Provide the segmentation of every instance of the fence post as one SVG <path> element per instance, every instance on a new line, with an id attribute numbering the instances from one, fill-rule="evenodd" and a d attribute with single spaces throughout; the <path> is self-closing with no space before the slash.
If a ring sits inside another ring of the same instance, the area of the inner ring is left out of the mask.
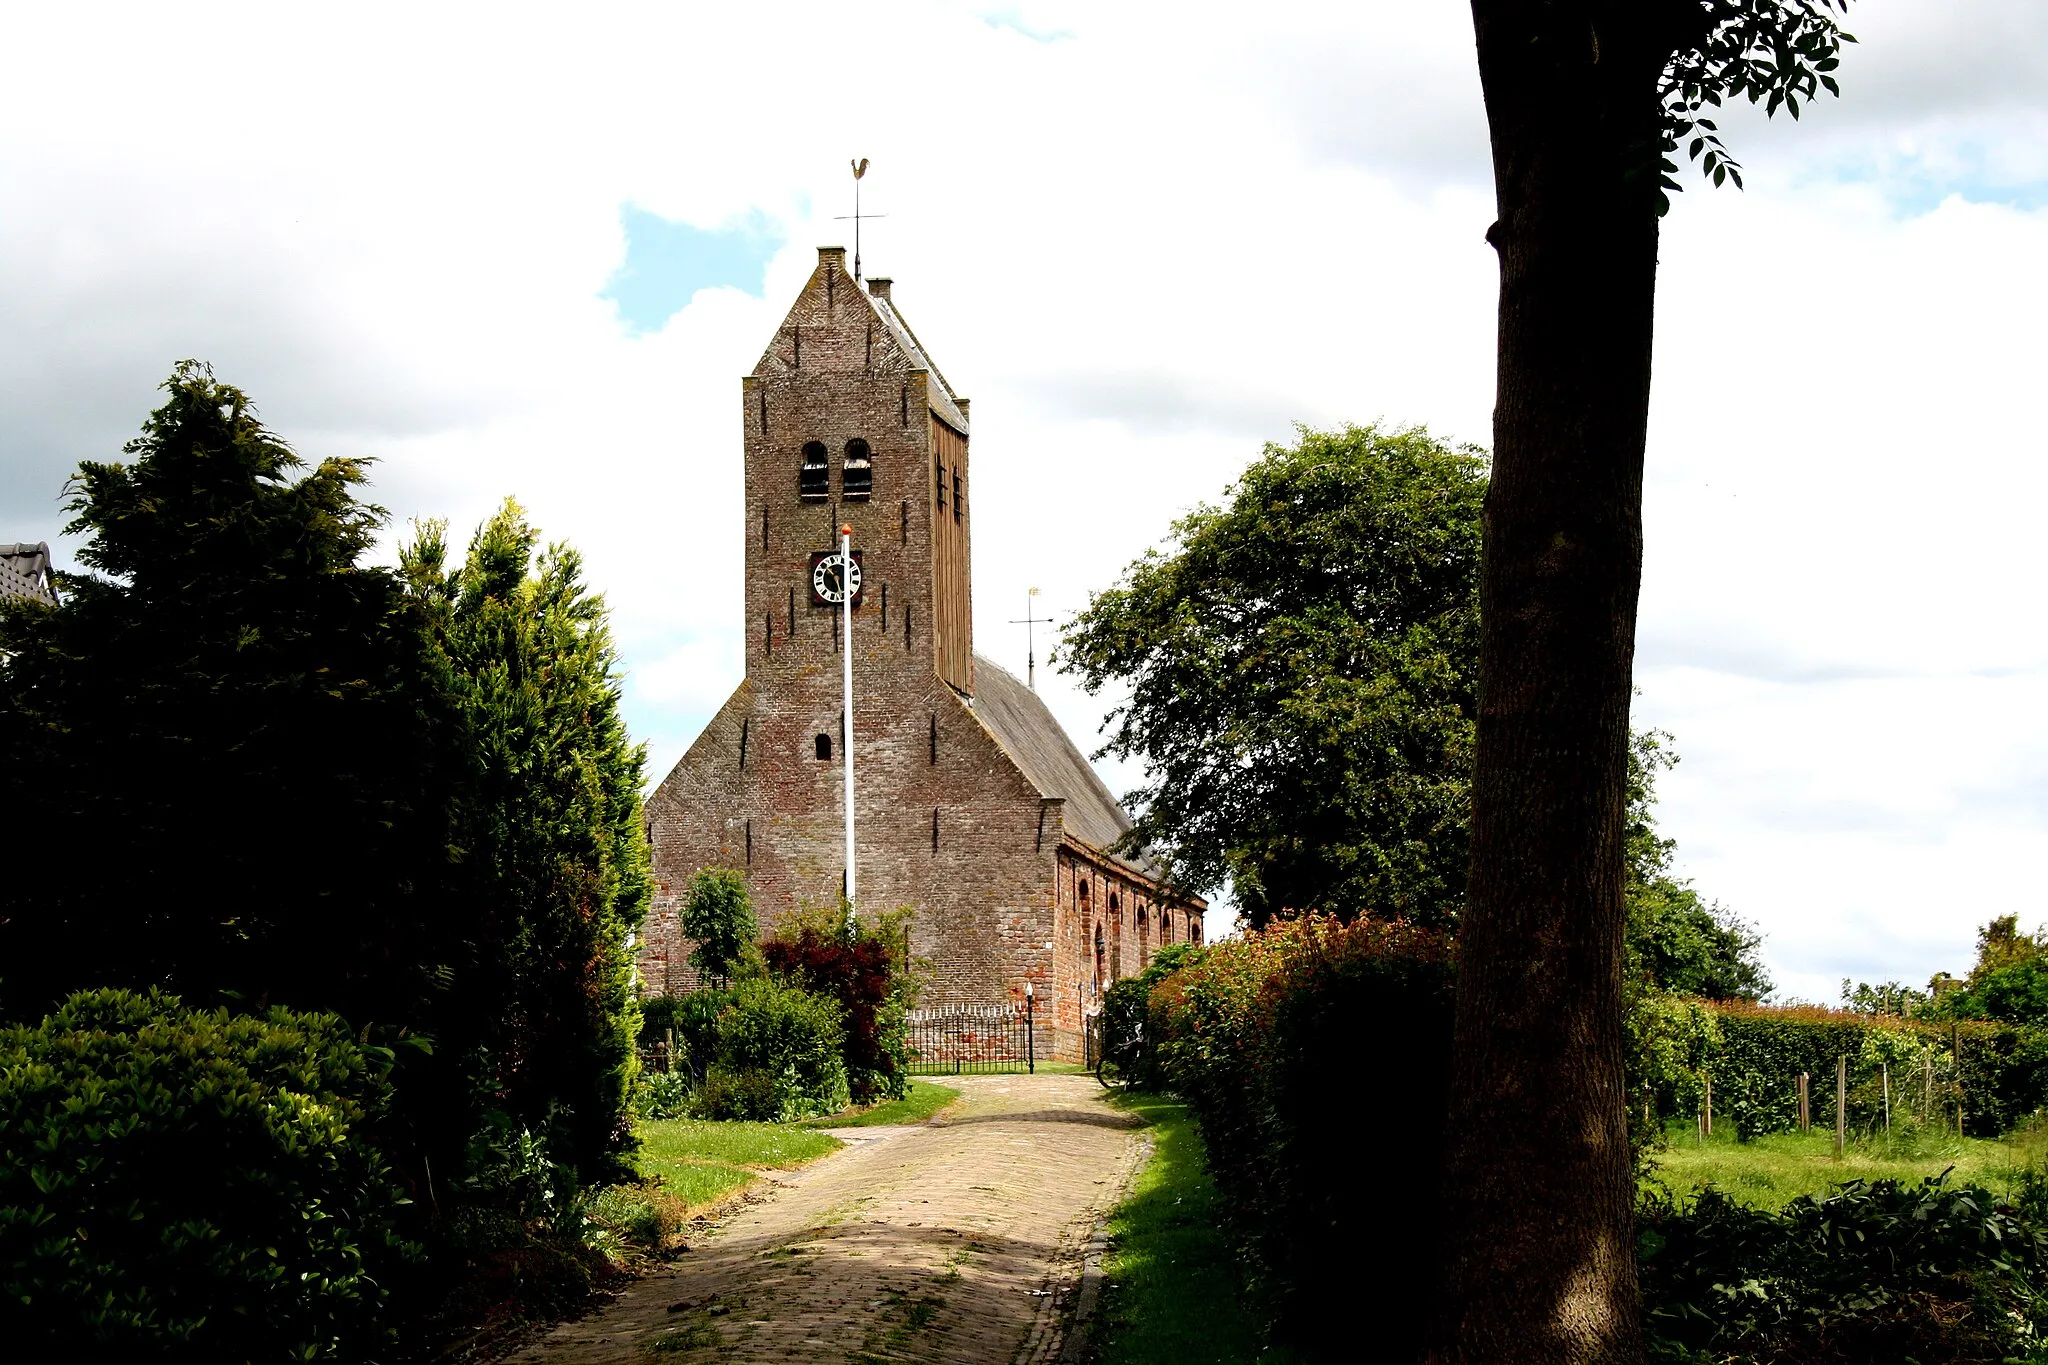
<path id="1" fill-rule="evenodd" d="M 1712 1084 L 1710 1074 L 1705 1077 L 1704 1102 L 1704 1132 L 1707 1137 L 1711 1137 L 1713 1130 Z"/>
<path id="2" fill-rule="evenodd" d="M 1960 1056 L 1960 1046 L 1959 1023 L 1952 1023 L 1952 1055 L 1955 1073 L 1956 1095 L 1956 1133 L 1959 1138 L 1964 1135 L 1964 1079 Z"/>
<path id="3" fill-rule="evenodd" d="M 1835 1137 L 1835 1157 L 1840 1160 L 1844 1153 L 1846 1129 L 1846 1054 L 1838 1056 L 1837 1103 Z"/>
<path id="4" fill-rule="evenodd" d="M 1810 1096 L 1809 1073 L 1802 1071 L 1797 1078 L 1798 1098 L 1798 1117 L 1799 1129 L 1802 1134 L 1810 1132 Z"/>
<path id="5" fill-rule="evenodd" d="M 1883 1091 L 1884 1113 L 1884 1127 L 1887 1138 L 1891 1131 L 1891 1111 L 1888 1072 L 1888 1062 L 1881 1062 L 1881 1075 Z"/>

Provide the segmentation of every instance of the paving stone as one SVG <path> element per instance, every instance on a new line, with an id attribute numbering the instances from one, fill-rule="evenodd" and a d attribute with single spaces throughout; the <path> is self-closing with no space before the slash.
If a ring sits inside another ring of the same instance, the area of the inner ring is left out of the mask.
<path id="1" fill-rule="evenodd" d="M 771 1178 L 768 1193 L 693 1236 L 694 1248 L 670 1267 L 636 1282 L 603 1311 L 554 1331 L 511 1359 L 519 1365 L 610 1365 L 646 1361 L 946 1362 L 950 1365 L 1030 1365 L 1058 1360 L 1068 1330 L 1091 1229 L 1123 1191 L 1143 1149 L 1132 1119 L 1110 1108 L 1092 1076 L 948 1077 L 966 1098 L 934 1123 L 914 1128 L 846 1130 L 851 1146 L 811 1166 Z"/>

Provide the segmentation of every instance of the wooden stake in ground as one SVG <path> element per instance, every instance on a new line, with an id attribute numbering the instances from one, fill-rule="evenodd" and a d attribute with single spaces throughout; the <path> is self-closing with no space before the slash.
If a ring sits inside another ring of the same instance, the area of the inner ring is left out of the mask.
<path id="1" fill-rule="evenodd" d="M 1705 1078 L 1704 1101 L 1704 1129 L 1707 1136 L 1711 1137 L 1713 1129 L 1712 1083 L 1710 1075 Z"/>
<path id="2" fill-rule="evenodd" d="M 1883 1091 L 1884 1113 L 1884 1131 L 1888 1138 L 1891 1131 L 1891 1112 L 1888 1070 L 1888 1063 L 1881 1063 L 1881 1075 Z"/>
<path id="3" fill-rule="evenodd" d="M 1809 1073 L 1801 1072 L 1797 1079 L 1798 1111 L 1798 1121 L 1799 1131 L 1803 1134 L 1810 1131 L 1809 1081 Z"/>
<path id="4" fill-rule="evenodd" d="M 1844 1153 L 1846 1130 L 1846 1054 L 1838 1056 L 1837 1101 L 1835 1136 L 1835 1157 L 1840 1160 Z"/>

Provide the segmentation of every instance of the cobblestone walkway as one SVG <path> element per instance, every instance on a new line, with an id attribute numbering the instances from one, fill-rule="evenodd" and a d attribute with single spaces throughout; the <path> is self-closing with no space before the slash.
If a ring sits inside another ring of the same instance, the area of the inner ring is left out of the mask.
<path id="1" fill-rule="evenodd" d="M 1131 1120 L 1108 1107 L 1092 1076 L 949 1077 L 965 1098 L 942 1118 L 919 1128 L 840 1130 L 852 1146 L 805 1169 L 764 1181 L 766 1197 L 742 1206 L 704 1233 L 670 1269 L 637 1282 L 600 1314 L 565 1325 L 510 1359 L 523 1365 L 614 1365 L 621 1362 L 944 1362 L 948 1365 L 1019 1365 L 1058 1359 L 1090 1227 L 1124 1187 L 1142 1148 Z"/>

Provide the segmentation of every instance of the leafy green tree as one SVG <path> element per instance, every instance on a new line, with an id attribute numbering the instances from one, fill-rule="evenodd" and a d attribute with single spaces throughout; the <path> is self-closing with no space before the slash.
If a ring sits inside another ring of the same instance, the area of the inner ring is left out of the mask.
<path id="1" fill-rule="evenodd" d="M 1146 782 L 1133 796 L 1138 817 L 1125 846 L 1151 848 L 1181 886 L 1203 891 L 1228 881 L 1243 913 L 1257 925 L 1284 911 L 1317 910 L 1445 922 L 1464 896 L 1478 630 L 1475 591 L 1487 464 L 1476 450 L 1447 446 L 1421 429 L 1365 426 L 1324 433 L 1303 428 L 1296 446 L 1271 445 L 1232 487 L 1227 507 L 1201 507 L 1175 524 L 1170 545 L 1137 561 L 1065 629 L 1058 658 L 1089 692 L 1127 684 L 1131 696 L 1113 711 L 1107 752 L 1143 760 Z"/>
<path id="2" fill-rule="evenodd" d="M 703 978 L 728 983 L 737 964 L 756 940 L 757 926 L 744 874 L 734 869 L 702 868 L 694 875 L 680 915 L 681 932 L 694 943 L 688 960 Z"/>
<path id="3" fill-rule="evenodd" d="M 602 601 L 583 586 L 579 555 L 562 545 L 547 548 L 510 500 L 476 534 L 461 565 L 450 567 L 442 525 L 427 523 L 402 553 L 403 573 L 428 623 L 469 736 L 469 761 L 455 831 L 466 874 L 455 912 L 472 927 L 473 950 L 454 987 L 463 1004 L 448 1039 L 471 1058 L 478 1103 L 547 1138 L 551 1154 L 589 1177 L 612 1168 L 630 1143 L 629 1091 L 636 1066 L 637 1002 L 630 945 L 651 891 L 639 793 L 644 751 L 629 739 L 620 713 L 617 662 Z"/>
<path id="4" fill-rule="evenodd" d="M 1501 266 L 1492 487 L 1487 502 L 1470 882 L 1461 927 L 1444 1281 L 1431 1357 L 1448 1365 L 1510 1359 L 1536 1364 L 1641 1361 L 1644 1352 L 1632 1246 L 1635 1191 L 1624 1097 L 1625 814 L 1633 653 L 1642 557 L 1641 496 L 1651 368 L 1659 224 L 1680 144 L 1716 180 L 1737 176 L 1708 114 L 1725 99 L 1744 98 L 1792 113 L 1834 83 L 1842 0 L 1471 0 L 1495 175 L 1497 220 L 1487 232 Z"/>
<path id="5" fill-rule="evenodd" d="M 1680 761 L 1665 732 L 1642 730 L 1631 738 L 1626 816 L 1626 954 L 1630 975 L 1652 990 L 1702 998 L 1762 1000 L 1774 988 L 1757 954 L 1762 939 L 1747 923 L 1703 899 L 1690 884 L 1671 875 L 1675 841 L 1659 835 L 1654 820 L 1656 774 Z"/>
<path id="6" fill-rule="evenodd" d="M 1993 918 L 1978 931 L 1978 955 L 1969 978 L 1972 983 L 2042 955 L 2043 945 L 2040 936 L 2025 933 L 2018 928 L 2018 918 L 2015 913 Z"/>
<path id="7" fill-rule="evenodd" d="M 182 362 L 163 386 L 167 396 L 117 463 L 86 462 L 70 483 L 68 533 L 82 535 L 81 572 L 62 575 L 63 606 L 15 601 L 0 609 L 0 756 L 27 805 L 0 915 L 0 1014 L 30 1020 L 74 989 L 104 986 L 175 991 L 197 1006 L 228 1000 L 337 1012 L 358 1029 L 428 1029 L 437 986 L 456 958 L 456 933 L 439 908 L 448 870 L 448 756 L 460 730 L 435 678 L 418 611 L 392 573 L 361 564 L 383 513 L 361 499 L 362 462 L 329 458 L 312 469 L 258 419 L 248 397 L 197 362 Z"/>
<path id="8" fill-rule="evenodd" d="M 1926 1015 L 1944 1019 L 1983 1019 L 2048 1028 L 2048 952 L 2043 952 L 2042 935 L 2020 931 L 2016 914 L 1995 917 L 1978 931 L 1978 957 L 1966 980 L 1958 982 L 1942 973 L 1929 983 L 1930 1002 L 1923 1008 Z"/>

